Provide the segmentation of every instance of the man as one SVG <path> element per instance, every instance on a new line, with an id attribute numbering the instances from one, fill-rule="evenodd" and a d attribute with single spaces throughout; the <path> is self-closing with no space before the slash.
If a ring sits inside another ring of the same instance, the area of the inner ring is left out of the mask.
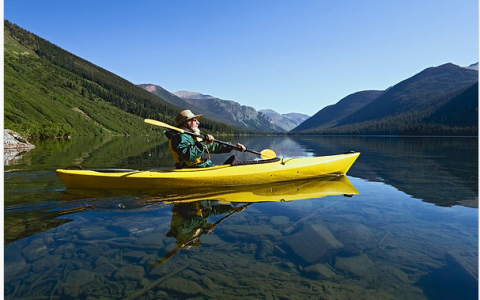
<path id="1" fill-rule="evenodd" d="M 165 133 L 169 140 L 169 147 L 177 168 L 202 168 L 215 166 L 210 159 L 210 153 L 227 153 L 234 149 L 242 152 L 246 150 L 245 146 L 239 143 L 236 144 L 236 148 L 218 143 L 214 142 L 214 136 L 207 134 L 204 141 L 201 139 L 192 137 L 192 136 L 186 133 L 180 133 L 172 130 Z M 199 134 L 201 133 L 198 127 L 200 123 L 199 120 L 202 116 L 193 114 L 190 110 L 184 110 L 176 116 L 175 121 L 176 126 L 184 130 Z M 231 156 L 224 164 L 235 164 L 236 160 L 236 156 Z"/>

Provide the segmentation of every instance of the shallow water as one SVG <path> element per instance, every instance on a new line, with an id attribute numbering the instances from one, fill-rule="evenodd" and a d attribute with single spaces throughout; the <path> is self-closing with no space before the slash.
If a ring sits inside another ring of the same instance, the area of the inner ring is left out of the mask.
<path id="1" fill-rule="evenodd" d="M 165 139 L 152 137 L 132 138 L 97 137 L 38 143 L 36 148 L 5 168 L 4 282 L 6 299 L 320 299 L 478 299 L 478 141 L 473 138 L 448 138 L 284 137 L 240 138 L 240 142 L 255 150 L 270 148 L 282 157 L 336 154 L 351 150 L 361 151 L 361 155 L 350 171 L 346 182 L 318 180 L 262 187 L 253 190 L 121 192 L 115 191 L 67 191 L 55 175 L 54 169 L 71 165 L 99 168 L 159 169 L 172 166 Z M 214 160 L 220 164 L 229 155 L 216 155 Z M 242 160 L 255 158 L 250 154 L 240 154 Z M 189 203 L 173 201 L 191 197 Z"/>

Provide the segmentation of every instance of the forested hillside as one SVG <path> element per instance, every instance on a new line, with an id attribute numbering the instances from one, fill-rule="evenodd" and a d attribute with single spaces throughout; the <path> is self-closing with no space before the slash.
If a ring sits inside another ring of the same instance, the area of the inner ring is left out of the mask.
<path id="1" fill-rule="evenodd" d="M 143 118 L 155 119 L 172 124 L 175 116 L 181 108 L 173 105 L 118 76 L 86 61 L 35 35 L 5 20 L 4 25 L 4 128 L 12 129 L 29 137 L 55 137 L 71 135 L 94 135 L 107 134 L 118 135 L 145 134 L 152 130 L 151 126 L 144 124 Z M 202 126 L 210 132 L 239 133 L 244 131 L 203 118 Z"/>

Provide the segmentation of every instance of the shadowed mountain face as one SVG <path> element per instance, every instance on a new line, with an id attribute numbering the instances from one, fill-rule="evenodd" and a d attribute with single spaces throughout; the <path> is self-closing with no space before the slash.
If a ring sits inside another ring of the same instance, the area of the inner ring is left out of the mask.
<path id="1" fill-rule="evenodd" d="M 369 120 L 376 120 L 385 118 L 391 116 L 396 116 L 406 112 L 424 110 L 436 105 L 438 97 L 457 91 L 473 84 L 478 80 L 478 72 L 457 66 L 449 63 L 435 68 L 429 68 L 410 78 L 401 82 L 390 89 L 374 101 L 360 109 L 343 120 L 339 124 L 339 125 L 357 123 Z"/>
<path id="2" fill-rule="evenodd" d="M 292 131 L 299 131 L 311 129 L 313 128 L 332 127 L 339 123 L 338 121 L 363 107 L 376 99 L 385 92 L 383 91 L 362 91 L 350 95 L 344 98 L 337 103 L 333 105 L 328 106 L 321 110 L 294 129 Z"/>
<path id="3" fill-rule="evenodd" d="M 429 68 L 401 82 L 385 91 L 364 91 L 347 96 L 335 105 L 324 108 L 312 117 L 293 130 L 297 132 L 351 134 L 431 134 L 475 135 L 478 131 L 477 119 L 478 103 L 478 93 L 463 93 L 464 90 L 478 82 L 478 71 L 473 67 L 463 68 L 450 63 L 437 67 Z M 461 110 L 464 114 L 464 118 L 461 122 L 457 116 Z M 462 108 L 466 103 L 470 103 L 468 111 Z M 442 118 L 434 117 L 440 114 Z M 470 120 L 467 124 L 464 119 Z M 448 104 L 447 108 L 441 108 Z M 448 120 L 458 120 L 458 122 Z"/>

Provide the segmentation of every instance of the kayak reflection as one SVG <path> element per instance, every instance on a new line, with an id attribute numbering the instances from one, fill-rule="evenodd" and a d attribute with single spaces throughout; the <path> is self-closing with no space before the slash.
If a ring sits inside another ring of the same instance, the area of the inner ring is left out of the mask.
<path id="1" fill-rule="evenodd" d="M 262 185 L 232 187 L 224 188 L 221 190 L 209 188 L 177 191 L 152 197 L 146 200 L 147 203 L 164 202 L 168 203 L 196 201 L 203 200 L 216 200 L 222 203 L 233 203 L 237 202 L 244 203 L 248 202 L 252 203 L 265 202 L 280 202 L 306 199 L 321 198 L 327 196 L 339 195 L 352 196 L 359 193 L 350 182 L 347 176 L 332 176 L 328 177 L 305 180 L 292 181 Z"/>
<path id="2" fill-rule="evenodd" d="M 222 203 L 241 202 L 239 203 L 254 202 L 279 202 L 306 199 L 321 198 L 326 196 L 341 195 L 350 196 L 359 194 L 346 175 L 342 176 L 330 176 L 311 179 L 299 180 L 266 184 L 260 185 L 225 187 L 221 188 L 213 187 L 209 187 L 190 189 L 159 189 L 137 190 L 101 190 L 79 189 L 66 189 L 62 194 L 59 200 L 67 202 L 89 202 L 94 201 L 95 209 L 117 209 L 120 207 L 124 209 L 140 209 L 149 205 L 158 203 L 169 204 L 177 202 L 190 202 L 202 200 L 216 200 Z M 121 198 L 125 205 L 117 203 Z"/>

